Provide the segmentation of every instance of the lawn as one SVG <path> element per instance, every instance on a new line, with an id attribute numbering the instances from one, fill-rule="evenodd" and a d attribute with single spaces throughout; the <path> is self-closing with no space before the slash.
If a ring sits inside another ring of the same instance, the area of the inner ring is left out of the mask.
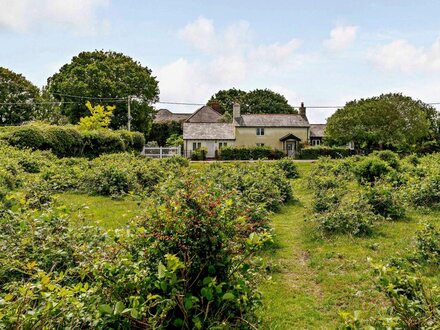
<path id="1" fill-rule="evenodd" d="M 320 329 L 335 328 L 342 324 L 338 312 L 359 310 L 366 317 L 378 314 L 386 305 L 386 301 L 382 293 L 377 290 L 370 261 L 377 262 L 385 261 L 390 257 L 405 253 L 412 243 L 412 239 L 423 221 L 435 221 L 440 217 L 440 212 L 425 213 L 410 211 L 406 220 L 384 223 L 374 236 L 363 238 L 356 238 L 342 235 L 331 238 L 321 238 L 314 229 L 314 224 L 306 220 L 311 214 L 310 205 L 313 193 L 307 188 L 307 177 L 310 170 L 314 165 L 310 163 L 297 163 L 302 177 L 292 180 L 294 193 L 297 200 L 283 207 L 281 212 L 272 216 L 272 224 L 274 228 L 275 246 L 264 254 L 270 269 L 271 279 L 259 286 L 264 295 L 264 306 L 260 314 L 263 321 L 262 329 Z M 83 195 L 68 193 L 56 196 L 59 201 L 107 229 L 111 229 L 123 226 L 132 218 L 141 213 L 142 208 L 136 201 L 129 199 L 115 200 L 108 197 Z M 206 163 L 192 163 L 191 167 L 196 169 L 206 165 Z"/>
<path id="2" fill-rule="evenodd" d="M 116 200 L 109 197 L 84 195 L 85 194 L 64 193 L 66 194 L 56 195 L 57 200 L 71 209 L 75 215 L 81 214 L 84 218 L 93 220 L 93 224 L 97 224 L 106 229 L 114 229 L 123 226 L 132 218 L 141 213 L 142 209 L 137 202 L 128 198 Z"/>
<path id="3" fill-rule="evenodd" d="M 439 211 L 428 214 L 410 211 L 406 220 L 382 224 L 381 229 L 377 234 L 367 238 L 357 238 L 345 236 L 339 236 L 329 239 L 324 239 L 315 232 L 313 223 L 304 220 L 311 214 L 310 205 L 313 193 L 307 188 L 306 180 L 311 164 L 300 163 L 301 178 L 293 181 L 295 197 L 297 201 L 284 207 L 281 213 L 276 214 L 272 217 L 275 236 L 275 247 L 266 253 L 266 257 L 272 270 L 272 279 L 261 286 L 264 297 L 264 308 L 261 314 L 264 329 L 322 329 L 335 328 L 342 323 L 337 313 L 345 311 L 362 311 L 363 316 L 375 315 L 387 305 L 384 296 L 377 290 L 370 259 L 374 262 L 386 261 L 389 257 L 403 254 L 412 243 L 412 238 L 421 226 L 420 221 L 436 221 L 440 215 Z"/>

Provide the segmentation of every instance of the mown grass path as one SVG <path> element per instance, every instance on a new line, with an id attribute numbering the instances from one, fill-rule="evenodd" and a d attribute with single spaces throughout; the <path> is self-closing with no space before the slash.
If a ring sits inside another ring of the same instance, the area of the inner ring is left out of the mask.
<path id="1" fill-rule="evenodd" d="M 379 314 L 386 306 L 387 302 L 383 295 L 378 291 L 370 262 L 385 262 L 392 256 L 404 255 L 411 246 L 416 232 L 421 226 L 421 222 L 438 220 L 440 212 L 423 213 L 414 211 L 409 211 L 407 219 L 402 221 L 381 223 L 372 237 L 358 238 L 346 236 L 338 236 L 330 238 L 323 238 L 316 232 L 314 224 L 304 220 L 311 215 L 310 206 L 313 194 L 307 187 L 307 177 L 312 164 L 298 164 L 301 171 L 301 178 L 293 180 L 294 193 L 297 201 L 285 206 L 281 212 L 272 216 L 275 238 L 275 247 L 264 254 L 271 270 L 272 279 L 262 284 L 260 288 L 264 295 L 264 306 L 261 312 L 263 329 L 333 329 L 342 324 L 338 312 L 359 310 L 366 317 Z"/>

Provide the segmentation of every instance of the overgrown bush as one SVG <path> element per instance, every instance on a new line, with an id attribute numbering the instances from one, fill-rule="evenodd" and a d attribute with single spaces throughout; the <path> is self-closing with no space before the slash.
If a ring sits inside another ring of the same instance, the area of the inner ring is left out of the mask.
<path id="1" fill-rule="evenodd" d="M 426 224 L 424 228 L 417 233 L 416 241 L 417 255 L 419 256 L 419 260 L 423 263 L 427 262 L 436 265 L 440 265 L 440 230 L 435 227 L 431 224 Z"/>
<path id="2" fill-rule="evenodd" d="M 354 173 L 359 182 L 369 183 L 373 183 L 377 180 L 383 177 L 392 171 L 392 169 L 387 162 L 375 156 L 366 157 L 354 165 L 353 170 Z"/>
<path id="3" fill-rule="evenodd" d="M 374 151 L 371 155 L 376 157 L 384 161 L 391 167 L 395 169 L 399 169 L 400 161 L 399 155 L 389 150 L 382 150 L 380 151 Z"/>
<path id="4" fill-rule="evenodd" d="M 206 160 L 207 150 L 205 147 L 201 147 L 192 151 L 191 156 L 191 160 L 199 161 Z"/>
<path id="5" fill-rule="evenodd" d="M 338 207 L 331 208 L 326 212 L 316 214 L 311 220 L 317 223 L 319 229 L 325 234 L 349 234 L 355 236 L 362 236 L 371 234 L 373 230 L 376 221 L 381 218 L 373 213 L 370 206 L 360 198 L 351 198 L 353 199 L 345 200 L 336 206 Z"/>
<path id="6" fill-rule="evenodd" d="M 290 179 L 297 178 L 299 175 L 298 169 L 293 159 L 289 158 L 284 158 L 280 160 L 279 160 L 275 163 L 277 167 L 278 167 L 285 173 L 286 177 Z"/>
<path id="7" fill-rule="evenodd" d="M 378 182 L 371 186 L 367 186 L 365 189 L 364 196 L 366 200 L 371 207 L 374 213 L 388 219 L 395 220 L 403 218 L 405 215 L 405 209 L 402 199 L 395 188 L 390 185 L 383 182 Z"/>

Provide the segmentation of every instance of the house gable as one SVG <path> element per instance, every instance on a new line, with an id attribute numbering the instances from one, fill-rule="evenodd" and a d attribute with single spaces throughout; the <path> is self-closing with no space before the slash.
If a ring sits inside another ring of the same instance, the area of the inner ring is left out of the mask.
<path id="1" fill-rule="evenodd" d="M 221 114 L 213 109 L 212 107 L 208 106 L 204 106 L 200 108 L 192 115 L 185 121 L 188 123 L 217 123 L 221 117 Z"/>

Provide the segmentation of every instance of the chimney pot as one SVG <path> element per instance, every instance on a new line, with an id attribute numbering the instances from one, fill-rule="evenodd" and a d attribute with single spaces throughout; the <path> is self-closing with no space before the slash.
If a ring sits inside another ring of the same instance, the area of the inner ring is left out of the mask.
<path id="1" fill-rule="evenodd" d="M 304 106 L 304 102 L 301 102 L 301 105 L 299 109 L 299 113 L 302 117 L 306 117 L 306 107 Z"/>

